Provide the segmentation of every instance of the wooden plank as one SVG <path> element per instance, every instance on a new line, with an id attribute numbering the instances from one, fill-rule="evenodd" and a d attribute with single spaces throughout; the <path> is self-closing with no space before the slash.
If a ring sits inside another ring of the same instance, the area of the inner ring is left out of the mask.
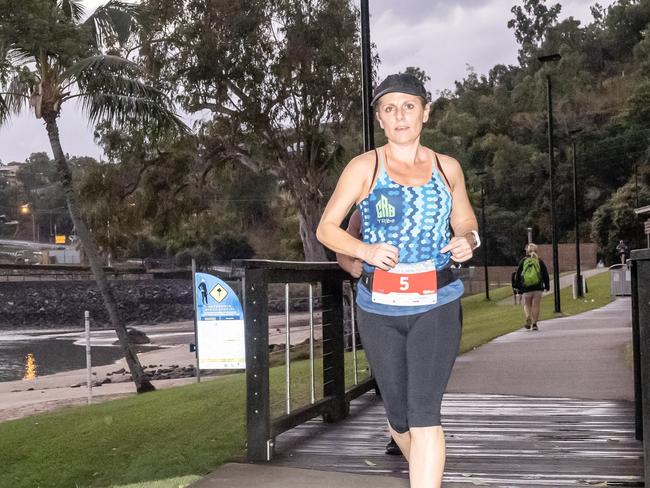
<path id="1" fill-rule="evenodd" d="M 447 460 L 444 486 L 552 487 L 575 486 L 606 486 L 633 487 L 642 486 L 643 464 L 642 444 L 634 439 L 634 407 L 631 402 L 586 400 L 475 394 L 450 394 L 445 395 L 442 412 L 447 444 Z M 364 474 L 374 474 L 407 478 L 407 466 L 402 457 L 383 454 L 388 438 L 383 407 L 373 393 L 368 393 L 352 404 L 350 417 L 342 422 L 329 426 L 316 419 L 277 437 L 275 464 L 287 466 Z"/>

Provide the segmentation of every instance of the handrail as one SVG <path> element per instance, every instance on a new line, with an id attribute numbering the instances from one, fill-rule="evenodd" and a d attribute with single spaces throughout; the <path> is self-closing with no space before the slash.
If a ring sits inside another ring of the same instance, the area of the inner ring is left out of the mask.
<path id="1" fill-rule="evenodd" d="M 642 249 L 638 250 L 632 250 L 630 259 L 631 267 L 632 322 L 634 383 L 635 399 L 635 437 L 639 440 L 643 440 L 644 448 L 645 486 L 650 486 L 650 249 Z"/>
<path id="2" fill-rule="evenodd" d="M 335 422 L 348 416 L 350 401 L 376 386 L 372 377 L 359 383 L 355 374 L 355 384 L 347 391 L 345 384 L 343 284 L 352 278 L 332 262 L 304 262 L 253 260 L 234 260 L 232 275 L 242 279 L 245 324 L 247 396 L 247 459 L 254 462 L 267 461 L 272 459 L 276 436 L 319 415 L 327 422 Z M 290 347 L 289 284 L 309 283 L 310 332 L 309 336 L 310 366 L 310 403 L 291 409 Z M 286 341 L 285 380 L 287 396 L 285 414 L 272 419 L 270 399 L 269 358 L 268 288 L 270 284 L 285 284 Z M 323 398 L 316 401 L 314 391 L 314 344 L 313 321 L 314 284 L 320 284 L 321 291 L 322 325 Z M 353 353 L 353 365 L 357 367 L 356 352 L 354 348 Z"/>

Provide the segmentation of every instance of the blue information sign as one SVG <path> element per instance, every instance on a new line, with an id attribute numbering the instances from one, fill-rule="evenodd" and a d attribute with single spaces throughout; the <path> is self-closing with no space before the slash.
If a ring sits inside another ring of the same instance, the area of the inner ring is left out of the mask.
<path id="1" fill-rule="evenodd" d="M 224 281 L 217 277 L 206 273 L 195 273 L 195 283 L 197 334 L 198 360 L 200 369 L 245 369 L 245 362 L 244 317 L 240 302 L 236 294 Z"/>

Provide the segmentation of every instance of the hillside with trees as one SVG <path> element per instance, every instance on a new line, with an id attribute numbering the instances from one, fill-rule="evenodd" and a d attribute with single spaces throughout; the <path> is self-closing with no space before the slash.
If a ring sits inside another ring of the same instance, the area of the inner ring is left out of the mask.
<path id="1" fill-rule="evenodd" d="M 172 97 L 195 121 L 191 132 L 156 139 L 146 125 L 103 123 L 95 131 L 107 157 L 103 162 L 87 161 L 75 176 L 83 213 L 99 244 L 117 257 L 168 256 L 183 264 L 195 256 L 201 263 L 224 262 L 237 257 L 320 260 L 327 256 L 312 233 L 341 168 L 361 150 L 359 38 L 357 8 L 349 1 L 252 0 L 244 2 L 146 0 L 130 10 L 129 36 L 121 39 L 116 53 L 138 65 L 153 88 Z M 549 243 L 551 238 L 546 100 L 546 76 L 551 76 L 555 127 L 556 205 L 560 243 L 574 241 L 572 146 L 575 142 L 579 179 L 580 239 L 597 243 L 603 258 L 611 260 L 618 239 L 627 239 L 633 247 L 643 243 L 642 225 L 631 209 L 650 203 L 650 0 L 620 0 L 608 7 L 592 6 L 592 20 L 585 24 L 562 15 L 561 5 L 538 0 L 523 0 L 512 7 L 512 17 L 504 20 L 520 48 L 517 65 L 496 65 L 484 75 L 472 70 L 450 90 L 433 95 L 432 116 L 424 131 L 422 143 L 461 160 L 475 208 L 480 213 L 480 187 L 485 187 L 491 264 L 513 265 L 520 256 L 530 226 L 536 242 Z M 559 62 L 542 64 L 538 55 L 560 53 Z M 426 80 L 428 75 L 415 66 L 410 71 Z"/>

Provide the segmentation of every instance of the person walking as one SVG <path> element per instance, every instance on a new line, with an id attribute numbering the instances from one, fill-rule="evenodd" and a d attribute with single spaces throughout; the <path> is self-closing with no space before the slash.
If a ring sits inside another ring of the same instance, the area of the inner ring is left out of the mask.
<path id="1" fill-rule="evenodd" d="M 625 264 L 627 256 L 628 251 L 628 247 L 625 243 L 625 241 L 621 239 L 616 247 L 616 250 L 621 264 Z"/>
<path id="2" fill-rule="evenodd" d="M 544 291 L 550 290 L 550 284 L 548 271 L 546 265 L 539 257 L 537 252 L 539 248 L 533 243 L 529 243 L 525 249 L 526 255 L 520 262 L 516 274 L 516 281 L 518 290 L 522 293 L 522 300 L 526 321 L 524 327 L 528 330 L 538 331 L 538 321 L 542 296 Z"/>
<path id="3" fill-rule="evenodd" d="M 479 244 L 478 224 L 468 197 L 461 165 L 452 157 L 440 154 L 419 144 L 422 128 L 429 118 L 430 105 L 425 87 L 420 80 L 409 74 L 389 75 L 376 89 L 372 102 L 377 119 L 386 136 L 387 144 L 356 157 L 346 166 L 324 211 L 317 230 L 318 240 L 335 252 L 363 261 L 361 276 L 357 286 L 357 308 L 359 329 L 366 354 L 382 395 L 390 431 L 408 462 L 411 488 L 441 487 L 445 460 L 445 441 L 440 419 L 440 405 L 460 344 L 462 317 L 460 301 L 464 288 L 450 268 L 451 260 L 460 263 L 470 260 Z M 355 203 L 360 213 L 362 240 L 355 238 L 339 226 Z"/>

